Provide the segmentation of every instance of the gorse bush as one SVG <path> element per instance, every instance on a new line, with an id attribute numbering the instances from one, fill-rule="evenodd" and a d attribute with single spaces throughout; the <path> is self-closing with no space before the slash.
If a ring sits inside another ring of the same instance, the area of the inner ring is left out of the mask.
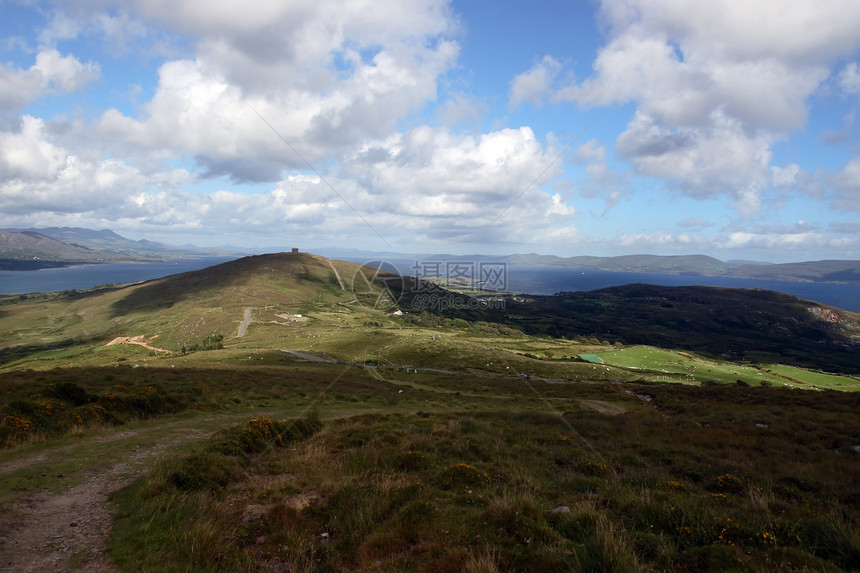
<path id="1" fill-rule="evenodd" d="M 208 336 L 201 341 L 190 345 L 183 344 L 180 350 L 180 354 L 184 355 L 192 352 L 201 351 L 219 350 L 224 348 L 223 341 L 223 335 L 218 334 Z"/>
<path id="2" fill-rule="evenodd" d="M 0 405 L 0 446 L 9 447 L 27 440 L 37 435 L 44 437 L 54 437 L 75 428 L 122 424 L 128 420 L 145 418 L 181 410 L 185 405 L 182 400 L 155 386 L 148 386 L 135 390 L 130 390 L 124 387 L 100 394 L 90 393 L 80 385 L 70 381 L 47 385 L 38 390 L 27 392 L 23 396 Z"/>

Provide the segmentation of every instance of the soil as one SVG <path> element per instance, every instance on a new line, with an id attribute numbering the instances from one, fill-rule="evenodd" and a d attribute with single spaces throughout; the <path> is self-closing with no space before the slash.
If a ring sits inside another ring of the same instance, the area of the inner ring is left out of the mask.
<path id="1" fill-rule="evenodd" d="M 0 518 L 0 572 L 40 572 L 79 571 L 86 573 L 111 573 L 117 571 L 105 553 L 112 524 L 108 501 L 110 495 L 132 481 L 140 469 L 141 462 L 164 451 L 167 447 L 177 441 L 175 437 L 151 448 L 137 448 L 126 460 L 107 469 L 92 472 L 84 482 L 60 492 L 41 490 L 27 493 L 17 501 L 6 506 Z M 32 457 L 29 462 L 38 461 L 39 457 Z"/>
<path id="2" fill-rule="evenodd" d="M 150 350 L 158 352 L 170 353 L 172 351 L 152 346 L 151 343 L 158 335 L 156 335 L 148 339 L 145 336 L 139 335 L 133 337 L 123 336 L 117 337 L 105 345 L 107 346 L 121 344 L 129 344 L 138 345 Z"/>

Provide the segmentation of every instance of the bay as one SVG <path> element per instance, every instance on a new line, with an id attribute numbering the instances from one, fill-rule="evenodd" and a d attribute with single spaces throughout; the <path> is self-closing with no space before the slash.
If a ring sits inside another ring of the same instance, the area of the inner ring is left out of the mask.
<path id="1" fill-rule="evenodd" d="M 599 271 L 568 268 L 529 267 L 505 265 L 504 291 L 542 295 L 549 295 L 564 291 L 584 291 L 635 283 L 641 283 L 665 286 L 691 286 L 695 285 L 737 288 L 756 288 L 786 293 L 805 299 L 860 313 L 860 284 L 800 282 L 688 275 Z M 200 269 L 239 258 L 239 256 L 174 259 L 150 263 L 86 265 L 30 271 L 0 271 L 0 294 L 17 294 L 91 288 L 97 285 L 112 283 L 127 284 Z M 405 275 L 414 275 L 420 266 L 413 260 L 386 260 L 386 269 Z"/>
<path id="2" fill-rule="evenodd" d="M 207 257 L 188 259 L 170 259 L 156 262 L 138 263 L 96 264 L 58 268 L 42 269 L 31 271 L 0 271 L 0 294 L 19 294 L 37 292 L 51 292 L 75 289 L 87 289 L 98 285 L 115 283 L 126 284 L 159 278 L 175 274 L 201 269 L 239 258 L 237 255 L 226 257 Z"/>
<path id="3" fill-rule="evenodd" d="M 860 312 L 860 284 L 785 281 L 693 275 L 680 275 L 600 271 L 589 270 L 508 266 L 507 273 L 507 291 L 549 295 L 562 291 L 585 291 L 636 283 L 664 286 L 707 286 L 750 289 L 761 289 L 787 293 L 798 297 L 855 312 Z"/>
<path id="4" fill-rule="evenodd" d="M 860 312 L 860 284 L 784 281 L 710 276 L 687 274 L 668 274 L 602 271 L 571 268 L 531 267 L 503 264 L 505 268 L 503 282 L 499 290 L 524 294 L 549 295 L 564 291 L 586 291 L 637 283 L 665 286 L 708 286 L 732 288 L 769 290 L 790 294 L 800 298 L 855 312 Z M 382 269 L 402 275 L 421 276 L 435 273 L 444 277 L 447 267 L 444 261 L 421 261 L 397 259 L 386 261 Z M 470 262 L 459 260 L 454 263 L 459 266 L 474 266 L 473 277 L 479 279 L 480 265 L 488 261 Z M 352 262 L 367 263 L 356 259 Z M 426 270 L 433 267 L 433 272 Z"/>

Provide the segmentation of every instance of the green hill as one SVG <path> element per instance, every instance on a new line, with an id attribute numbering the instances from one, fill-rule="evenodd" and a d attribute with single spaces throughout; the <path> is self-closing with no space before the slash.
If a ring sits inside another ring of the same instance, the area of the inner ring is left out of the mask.
<path id="1" fill-rule="evenodd" d="M 309 254 L 281 253 L 248 257 L 207 268 L 131 285 L 83 292 L 67 292 L 53 295 L 39 294 L 6 297 L 0 307 L 0 353 L 18 357 L 32 349 L 100 344 L 120 336 L 136 336 L 159 337 L 156 346 L 173 351 L 212 335 L 235 336 L 247 308 L 254 309 L 256 321 L 279 321 L 278 314 L 302 314 L 313 308 L 329 308 L 357 300 L 352 286 L 354 276 L 375 278 L 371 281 L 361 281 L 360 294 L 366 297 L 385 295 L 383 280 L 370 271 L 362 273 L 360 265 L 341 261 L 333 261 Z"/>
<path id="2" fill-rule="evenodd" d="M 307 254 L 281 253 L 246 258 L 157 280 L 109 288 L 0 297 L 0 553 L 8 570 L 255 571 L 854 571 L 860 567 L 858 476 L 860 472 L 860 377 L 802 369 L 797 364 L 847 372 L 857 368 L 857 315 L 773 292 L 639 285 L 546 297 L 493 295 L 477 298 L 421 281 Z"/>
<path id="3" fill-rule="evenodd" d="M 174 352 L 214 335 L 233 340 L 250 323 L 257 325 L 250 340 L 261 345 L 281 344 L 297 321 L 312 321 L 321 328 L 377 322 L 397 304 L 414 322 L 419 315 L 434 316 L 496 324 L 528 333 L 570 339 L 588 339 L 689 350 L 728 360 L 791 364 L 833 372 L 860 372 L 860 317 L 856 314 L 770 291 L 703 287 L 671 287 L 631 285 L 588 292 L 562 293 L 556 296 L 494 296 L 494 305 L 409 277 L 397 277 L 359 265 L 301 253 L 282 253 L 247 257 L 208 268 L 123 287 L 59 295 L 32 295 L 6 298 L 0 312 L 0 354 L 7 361 L 39 349 L 103 344 L 116 337 L 146 336 L 155 347 Z"/>
<path id="4" fill-rule="evenodd" d="M 517 327 L 528 333 L 570 338 L 592 337 L 612 343 L 639 344 L 688 350 L 735 361 L 781 362 L 830 371 L 858 373 L 860 369 L 860 315 L 774 291 L 693 286 L 677 287 L 633 284 L 584 292 L 560 293 L 554 296 L 506 297 L 503 308 L 471 310 L 466 302 L 446 304 L 448 316 L 471 319 L 478 318 Z"/>

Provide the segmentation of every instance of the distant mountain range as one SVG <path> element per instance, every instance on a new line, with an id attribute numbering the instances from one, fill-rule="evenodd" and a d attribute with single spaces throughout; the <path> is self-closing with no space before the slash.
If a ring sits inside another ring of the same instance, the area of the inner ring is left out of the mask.
<path id="1" fill-rule="evenodd" d="M 831 282 L 860 284 L 860 260 L 830 260 L 775 264 L 745 261 L 727 262 L 705 255 L 690 255 L 664 256 L 643 254 L 606 257 L 587 256 L 563 257 L 531 253 L 500 256 L 478 255 L 450 255 L 446 254 L 416 255 L 389 252 L 379 253 L 342 249 L 322 249 L 319 254 L 357 262 L 366 262 L 372 260 L 406 260 L 425 261 L 502 262 L 512 265 L 532 267 L 566 268 L 598 271 L 713 276 L 807 282 Z"/>
<path id="2" fill-rule="evenodd" d="M 508 263 L 526 266 L 536 266 L 570 268 L 578 268 L 588 270 L 668 274 L 682 274 L 795 281 L 860 283 L 860 260 L 829 260 L 774 264 L 725 262 L 715 258 L 703 255 L 662 256 L 652 255 L 633 255 L 610 257 L 598 257 L 582 256 L 566 258 L 529 254 L 506 257 Z"/>
<path id="3" fill-rule="evenodd" d="M 562 257 L 532 253 L 501 256 L 483 255 L 415 254 L 363 251 L 351 249 L 319 249 L 318 253 L 328 257 L 363 263 L 371 260 L 460 261 L 476 262 L 489 261 L 529 267 L 544 267 L 621 272 L 714 276 L 808 282 L 834 282 L 860 284 L 860 260 L 829 260 L 774 264 L 742 261 L 728 262 L 704 255 L 663 256 L 642 254 L 607 257 L 584 256 Z M 248 250 L 236 248 L 199 248 L 192 246 L 177 246 L 145 240 L 131 240 L 107 229 L 97 231 L 83 228 L 52 227 L 35 229 L 7 229 L 0 232 L 0 269 L 25 270 L 85 263 L 124 262 L 143 262 L 173 258 L 211 257 L 249 254 Z M 277 252 L 290 249 L 277 247 Z"/>
<path id="4" fill-rule="evenodd" d="M 230 255 L 235 253 L 218 249 L 206 249 L 179 247 L 146 240 L 131 240 L 107 229 L 97 231 L 83 228 L 53 227 L 37 229 L 12 229 L 0 230 L 0 270 L 29 270 L 89 263 L 146 262 L 171 258 L 186 258 Z"/>

